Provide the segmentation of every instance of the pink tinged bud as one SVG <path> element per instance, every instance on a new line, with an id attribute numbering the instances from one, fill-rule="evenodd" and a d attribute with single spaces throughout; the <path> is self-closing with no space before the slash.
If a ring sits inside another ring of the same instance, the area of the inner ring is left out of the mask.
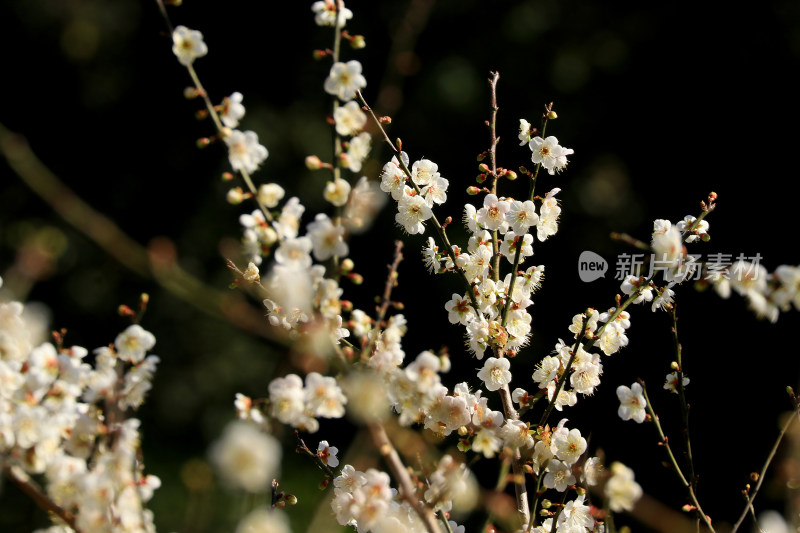
<path id="1" fill-rule="evenodd" d="M 210 145 L 212 141 L 210 138 L 206 137 L 202 138 L 201 138 L 196 141 L 196 146 L 201 149 L 206 147 Z"/>
<path id="2" fill-rule="evenodd" d="M 479 188 L 475 186 L 471 186 L 466 189 L 467 194 L 472 196 L 476 195 L 480 192 L 480 188 Z"/>
<path id="3" fill-rule="evenodd" d="M 317 170 L 323 167 L 322 161 L 318 157 L 314 155 L 306 156 L 305 163 L 307 168 L 311 170 Z"/>
<path id="4" fill-rule="evenodd" d="M 479 171 L 482 173 L 487 173 L 489 172 L 489 168 L 487 164 L 485 163 L 481 163 L 479 166 Z"/>
<path id="5" fill-rule="evenodd" d="M 222 180 L 226 182 L 234 179 L 234 175 L 230 172 L 226 172 L 228 171 L 222 173 Z"/>
<path id="6" fill-rule="evenodd" d="M 355 35 L 350 39 L 350 44 L 353 49 L 361 49 L 365 48 L 366 44 L 365 39 L 363 35 Z"/>
<path id="7" fill-rule="evenodd" d="M 183 93 L 185 98 L 190 100 L 198 97 L 201 95 L 199 91 L 194 87 L 193 86 L 189 86 L 184 89 Z"/>
<path id="8" fill-rule="evenodd" d="M 505 177 L 510 180 L 513 181 L 517 179 L 517 173 L 511 170 L 508 170 L 504 175 Z"/>
<path id="9" fill-rule="evenodd" d="M 314 50 L 313 53 L 313 57 L 315 60 L 319 60 L 323 59 L 329 55 L 329 51 L 327 50 Z"/>

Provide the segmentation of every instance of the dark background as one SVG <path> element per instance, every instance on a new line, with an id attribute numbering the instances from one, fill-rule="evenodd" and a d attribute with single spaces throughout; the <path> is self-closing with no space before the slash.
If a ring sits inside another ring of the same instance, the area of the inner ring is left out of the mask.
<path id="1" fill-rule="evenodd" d="M 722 8 L 688 3 L 445 0 L 437 2 L 353 2 L 349 32 L 366 35 L 366 50 L 343 49 L 344 58 L 361 60 L 368 83 L 364 94 L 380 114 L 392 114 L 391 137 L 401 137 L 412 159 L 431 158 L 450 181 L 450 202 L 438 212 L 458 219 L 477 170 L 476 155 L 488 147 L 488 72 L 499 70 L 499 164 L 512 169 L 529 163 L 529 150 L 516 142 L 519 117 L 537 124 L 544 104 L 553 100 L 559 116 L 547 129 L 575 153 L 565 174 L 539 180 L 539 193 L 560 186 L 563 211 L 559 234 L 536 248 L 535 262 L 546 264 L 546 280 L 533 308 L 534 334 L 531 348 L 518 359 L 513 385 L 530 387 L 529 372 L 567 331 L 572 316 L 588 307 L 609 308 L 619 287 L 612 274 L 615 255 L 629 250 L 609 239 L 609 231 L 624 231 L 648 241 L 654 218 L 676 220 L 699 212 L 699 203 L 713 190 L 719 194 L 719 209 L 709 217 L 712 241 L 689 250 L 696 253 L 762 254 L 766 268 L 799 263 L 795 211 L 800 8 L 796 2 L 778 1 Z M 240 235 L 237 217 L 252 207 L 227 205 L 220 176 L 228 164 L 219 145 L 198 152 L 193 141 L 211 133 L 211 125 L 191 117 L 200 104 L 181 96 L 190 79 L 171 53 L 171 43 L 155 2 L 85 0 L 57 2 L 7 0 L 0 5 L 2 61 L 0 123 L 26 137 L 37 154 L 76 193 L 141 244 L 171 242 L 183 269 L 223 292 L 231 281 L 223 262 Z M 234 392 L 265 396 L 271 375 L 294 371 L 285 348 L 197 310 L 149 278 L 136 275 L 52 212 L 4 163 L 0 164 L 0 271 L 6 280 L 34 253 L 42 272 L 29 270 L 25 298 L 48 304 L 54 327 L 69 329 L 68 341 L 91 348 L 108 344 L 128 324 L 114 313 L 118 304 L 133 305 L 142 291 L 153 299 L 143 325 L 159 339 L 155 351 L 162 359 L 150 398 L 141 411 L 147 468 L 165 481 L 151 504 L 161 531 L 229 531 L 243 508 L 240 497 L 213 490 L 200 511 L 186 484 L 203 469 L 205 450 L 231 416 Z M 174 23 L 202 30 L 211 53 L 194 64 L 214 102 L 236 90 L 243 93 L 247 113 L 241 128 L 255 130 L 271 155 L 255 179 L 278 182 L 302 199 L 309 214 L 326 208 L 319 191 L 329 175 L 307 171 L 302 159 L 310 153 L 329 159 L 328 97 L 321 89 L 330 64 L 311 60 L 311 50 L 331 46 L 330 31 L 314 26 L 309 2 L 191 2 L 170 11 Z M 705 510 L 718 522 L 736 520 L 748 474 L 759 469 L 778 431 L 777 417 L 790 406 L 783 388 L 797 383 L 796 312 L 782 315 L 777 326 L 757 321 L 738 296 L 726 301 L 684 286 L 678 296 L 697 467 Z M 677 478 L 658 464 L 663 458 L 652 428 L 622 422 L 616 415 L 615 387 L 645 378 L 675 442 L 679 441 L 676 398 L 659 391 L 672 354 L 668 315 L 635 308 L 628 348 L 604 360 L 603 383 L 594 399 L 583 399 L 565 414 L 573 427 L 592 432 L 591 447 L 633 467 L 645 491 L 676 510 L 685 502 Z M 459 286 L 454 279 L 428 277 L 417 253 L 424 239 L 411 236 L 400 271 L 400 289 L 411 328 L 403 344 L 409 361 L 421 350 L 448 346 L 454 362 L 474 384 L 474 362 L 462 350 L 461 330 L 447 324 L 443 303 Z M 369 233 L 355 237 L 350 246 L 365 285 L 345 288 L 347 298 L 366 311 L 382 285 L 394 238 L 400 237 L 390 204 Z M 296 531 L 304 531 L 316 498 L 316 470 L 296 457 L 287 431 L 283 484 L 301 495 L 301 507 L 292 512 Z M 46 518 L 6 483 L 0 498 L 0 531 L 29 531 Z M 578 279 L 576 264 L 581 250 L 593 250 L 613 262 L 608 277 L 587 285 Z M 784 466 L 764 492 L 763 505 L 782 510 L 789 467 Z M 307 441 L 326 439 L 343 449 L 352 432 L 333 423 Z M 375 141 L 374 157 L 362 172 L 375 180 L 388 152 Z M 503 192 L 518 196 L 527 186 L 519 181 Z M 460 379 L 456 371 L 445 379 L 450 387 Z"/>

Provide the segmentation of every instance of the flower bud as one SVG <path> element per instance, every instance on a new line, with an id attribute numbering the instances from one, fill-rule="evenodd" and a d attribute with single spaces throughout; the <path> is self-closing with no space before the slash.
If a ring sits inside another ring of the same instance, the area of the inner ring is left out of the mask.
<path id="1" fill-rule="evenodd" d="M 236 187 L 231 189 L 227 192 L 226 197 L 227 202 L 233 205 L 237 205 L 241 203 L 246 197 L 244 192 L 240 187 Z"/>
<path id="2" fill-rule="evenodd" d="M 466 189 L 467 194 L 472 196 L 476 195 L 480 192 L 480 188 L 479 188 L 475 186 L 471 186 Z"/>
<path id="3" fill-rule="evenodd" d="M 366 44 L 365 39 L 363 35 L 353 35 L 350 41 L 350 44 L 353 49 L 361 49 L 365 48 Z"/>
<path id="4" fill-rule="evenodd" d="M 195 87 L 191 86 L 189 86 L 184 89 L 183 94 L 185 98 L 190 100 L 198 97 L 200 94 Z"/>
<path id="5" fill-rule="evenodd" d="M 354 262 L 349 258 L 344 258 L 346 259 L 342 260 L 340 268 L 341 268 L 342 273 L 347 273 L 353 270 L 354 266 Z"/>
<path id="6" fill-rule="evenodd" d="M 479 183 L 483 183 L 486 181 L 487 177 L 487 175 L 485 174 L 481 174 L 476 177 L 476 181 Z"/>
<path id="7" fill-rule="evenodd" d="M 392 118 L 389 116 L 382 116 L 378 119 L 381 124 L 387 124 L 387 125 L 392 123 Z"/>
<path id="8" fill-rule="evenodd" d="M 517 179 L 517 173 L 512 170 L 509 170 L 505 172 L 504 176 L 511 181 L 513 181 Z"/>
<path id="9" fill-rule="evenodd" d="M 225 181 L 230 181 L 234 179 L 234 175 L 230 172 L 226 172 L 228 171 L 222 173 L 222 180 Z"/>
<path id="10" fill-rule="evenodd" d="M 489 172 L 489 168 L 487 164 L 485 163 L 481 163 L 478 168 L 481 173 L 487 173 Z"/>
<path id="11" fill-rule="evenodd" d="M 317 49 L 319 50 L 314 50 L 312 54 L 315 60 L 319 60 L 323 59 L 329 55 L 329 52 L 326 50 L 321 50 Z"/>
<path id="12" fill-rule="evenodd" d="M 296 496 L 292 494 L 288 494 L 284 496 L 284 500 L 290 505 L 296 505 L 298 500 Z"/>
<path id="13" fill-rule="evenodd" d="M 558 118 L 558 116 L 556 112 L 551 110 L 547 115 L 547 117 L 549 120 L 553 120 Z"/>
<path id="14" fill-rule="evenodd" d="M 201 120 L 207 118 L 209 113 L 206 109 L 201 109 L 197 111 L 196 111 L 195 115 L 196 119 Z"/>
<path id="15" fill-rule="evenodd" d="M 207 137 L 204 137 L 197 140 L 196 143 L 197 148 L 204 148 L 211 144 L 211 139 Z"/>
<path id="16" fill-rule="evenodd" d="M 703 242 L 708 242 L 710 239 L 710 235 L 707 233 L 703 233 L 705 234 L 700 235 L 700 237 Z"/>
<path id="17" fill-rule="evenodd" d="M 361 285 L 363 282 L 363 276 L 357 273 L 354 273 L 350 272 L 352 273 L 347 274 L 347 278 L 355 285 Z"/>
<path id="18" fill-rule="evenodd" d="M 305 161 L 306 167 L 310 170 L 316 170 L 321 169 L 323 165 L 319 157 L 315 155 L 311 155 L 306 157 Z"/>

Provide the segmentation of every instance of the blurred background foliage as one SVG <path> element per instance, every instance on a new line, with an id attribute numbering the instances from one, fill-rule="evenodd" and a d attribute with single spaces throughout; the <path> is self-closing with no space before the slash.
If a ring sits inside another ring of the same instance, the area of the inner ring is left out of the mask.
<path id="1" fill-rule="evenodd" d="M 391 136 L 401 138 L 412 159 L 431 158 L 450 181 L 450 200 L 443 211 L 459 221 L 466 189 L 478 174 L 476 156 L 488 147 L 489 71 L 499 71 L 499 164 L 512 169 L 529 163 L 529 150 L 516 142 L 519 117 L 537 125 L 545 103 L 554 101 L 559 117 L 547 130 L 576 151 L 565 174 L 539 180 L 539 193 L 560 186 L 563 211 L 559 235 L 536 248 L 536 262 L 546 264 L 546 281 L 535 302 L 533 344 L 518 360 L 513 385 L 525 386 L 535 363 L 566 335 L 571 317 L 587 307 L 609 308 L 620 285 L 612 279 L 616 254 L 630 251 L 609 239 L 610 231 L 623 231 L 648 241 L 654 217 L 675 220 L 699 212 L 699 203 L 712 189 L 719 194 L 719 209 L 710 217 L 712 242 L 693 248 L 698 253 L 760 254 L 770 272 L 781 263 L 799 264 L 795 196 L 800 50 L 800 3 L 790 0 L 734 5 L 559 0 L 348 2 L 355 15 L 347 30 L 367 37 L 365 51 L 344 50 L 344 58 L 361 60 L 368 83 L 365 95 L 379 114 L 392 115 Z M 198 151 L 195 140 L 212 132 L 210 124 L 192 118 L 200 103 L 182 98 L 190 79 L 170 51 L 171 43 L 155 2 L 80 0 L 6 0 L 0 4 L 3 75 L 0 123 L 25 137 L 36 154 L 79 197 L 113 221 L 158 262 L 176 262 L 205 288 L 181 287 L 184 299 L 163 287 L 164 277 L 136 273 L 55 213 L 5 162 L 0 163 L 0 268 L 10 296 L 46 304 L 53 328 L 68 328 L 68 342 L 92 348 L 108 344 L 127 323 L 114 312 L 119 304 L 134 305 L 142 291 L 152 296 L 143 325 L 155 334 L 161 362 L 152 392 L 141 412 L 147 469 L 165 482 L 151 503 L 162 531 L 229 531 L 253 499 L 221 490 L 205 462 L 208 445 L 232 417 L 234 392 L 264 397 L 270 377 L 295 371 L 307 358 L 271 340 L 259 301 L 226 294 L 235 317 L 227 320 L 198 308 L 212 306 L 232 281 L 223 258 L 238 260 L 239 215 L 252 209 L 225 203 L 227 160 L 220 145 Z M 321 89 L 330 64 L 313 60 L 310 51 L 331 46 L 331 31 L 314 26 L 309 2 L 190 2 L 170 10 L 174 23 L 201 30 L 211 51 L 195 65 L 214 102 L 235 91 L 243 92 L 247 114 L 241 127 L 255 130 L 271 155 L 255 179 L 278 182 L 304 202 L 308 214 L 327 209 L 320 192 L 329 175 L 304 168 L 306 154 L 330 159 L 329 97 Z M 783 388 L 798 383 L 797 313 L 783 315 L 776 326 L 757 321 L 738 297 L 725 301 L 687 286 L 678 295 L 700 490 L 705 509 L 718 523 L 735 519 L 749 472 L 759 469 L 774 439 L 779 415 L 790 407 Z M 616 418 L 615 387 L 644 377 L 677 440 L 677 401 L 659 390 L 672 354 L 668 316 L 634 308 L 629 347 L 605 361 L 604 381 L 595 399 L 585 399 L 566 414 L 573 426 L 592 431 L 590 447 L 633 466 L 647 494 L 677 510 L 685 501 L 676 478 L 662 467 L 654 431 Z M 447 383 L 474 378 L 476 363 L 464 354 L 460 329 L 448 324 L 442 305 L 459 286 L 454 279 L 427 276 L 417 253 L 424 239 L 408 237 L 399 290 L 411 330 L 404 343 L 408 359 L 425 349 L 448 347 L 455 367 Z M 390 204 L 368 233 L 354 237 L 350 248 L 365 284 L 345 287 L 345 297 L 367 311 L 381 288 L 398 231 Z M 291 513 L 296 532 L 306 530 L 320 496 L 317 470 L 294 453 L 291 433 L 276 427 L 286 443 L 281 485 L 301 498 Z M 6 483 L 0 496 L 0 531 L 21 532 L 46 523 L 46 517 Z M 796 511 L 798 468 L 788 447 L 763 495 L 763 506 Z M 306 438 L 311 447 L 324 438 L 343 450 L 350 441 L 376 458 L 361 432 L 344 424 L 323 424 L 319 434 Z M 598 252 L 612 263 L 607 278 L 588 284 L 579 281 L 576 263 L 581 250 Z M 375 139 L 373 156 L 362 173 L 375 180 L 388 153 Z M 519 180 L 503 192 L 513 195 L 527 187 Z M 626 520 L 638 531 L 650 530 L 635 519 Z M 488 469 L 483 485 L 495 483 Z"/>

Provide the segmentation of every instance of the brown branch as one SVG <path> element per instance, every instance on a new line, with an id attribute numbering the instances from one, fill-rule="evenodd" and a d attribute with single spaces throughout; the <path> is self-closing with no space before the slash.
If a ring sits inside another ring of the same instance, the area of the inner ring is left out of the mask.
<path id="1" fill-rule="evenodd" d="M 61 217 L 123 265 L 140 276 L 154 280 L 168 291 L 207 314 L 226 321 L 249 333 L 274 340 L 280 340 L 265 321 L 262 312 L 255 309 L 236 293 L 231 291 L 225 292 L 214 289 L 181 268 L 177 260 L 174 245 L 166 239 L 154 239 L 147 249 L 131 238 L 112 220 L 97 211 L 68 187 L 38 158 L 29 145 L 25 137 L 9 130 L 0 122 L 0 154 L 5 157 L 10 167 L 25 184 Z"/>
<path id="2" fill-rule="evenodd" d="M 56 515 L 77 533 L 81 531 L 76 527 L 75 516 L 73 513 L 60 507 L 47 496 L 38 484 L 33 481 L 25 472 L 18 468 L 7 465 L 3 465 L 3 472 L 7 478 L 13 481 L 24 494 L 30 498 L 40 508 L 49 513 Z"/>
<path id="3" fill-rule="evenodd" d="M 441 533 L 433 511 L 419 500 L 413 483 L 406 468 L 381 424 L 373 422 L 368 427 L 374 442 L 380 453 L 393 475 L 399 486 L 401 497 L 411 505 L 425 525 L 428 533 Z"/>

